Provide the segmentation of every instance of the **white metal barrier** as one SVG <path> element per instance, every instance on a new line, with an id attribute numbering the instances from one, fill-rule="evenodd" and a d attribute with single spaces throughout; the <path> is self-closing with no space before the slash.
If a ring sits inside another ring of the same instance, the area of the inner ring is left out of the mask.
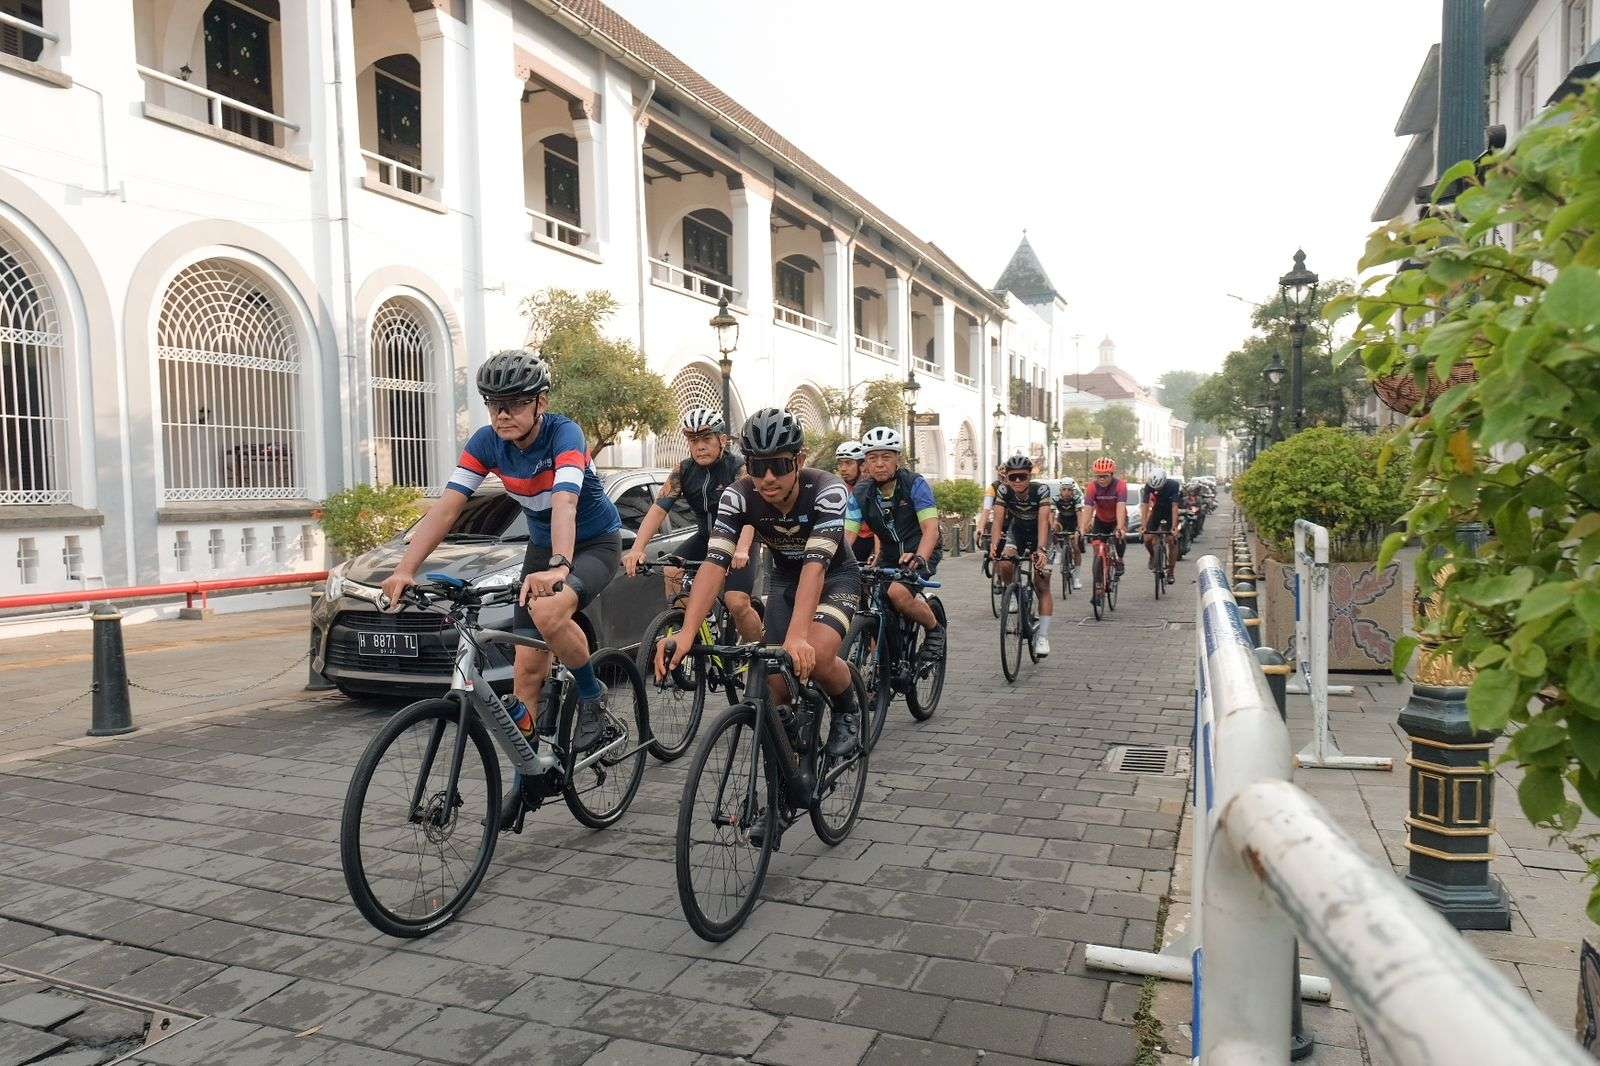
<path id="1" fill-rule="evenodd" d="M 1328 697 L 1334 691 L 1350 695 L 1352 687 L 1328 685 L 1328 653 L 1330 634 L 1329 570 L 1329 532 L 1322 526 L 1303 519 L 1296 521 L 1294 532 L 1297 677 L 1290 682 L 1289 692 L 1309 695 L 1313 713 L 1313 737 L 1295 757 L 1297 766 L 1312 768 L 1391 770 L 1394 762 L 1390 757 L 1344 755 L 1338 747 L 1330 732 Z"/>
<path id="2" fill-rule="evenodd" d="M 1192 948 L 1187 974 L 1175 947 L 1160 955 L 1089 945 L 1086 960 L 1093 967 L 1194 981 L 1194 1043 L 1202 1066 L 1265 1066 L 1288 1058 L 1295 934 L 1313 946 L 1346 992 L 1370 1040 L 1400 1066 L 1491 1063 L 1495 1066 L 1578 1066 L 1588 1060 L 1531 1003 L 1387 868 L 1378 866 L 1353 843 L 1312 799 L 1290 783 L 1289 733 L 1276 709 L 1218 559 L 1208 555 L 1198 563 L 1200 599 L 1196 662 L 1193 911 L 1186 941 Z M 1302 978 L 1304 997 L 1328 999 L 1328 980 Z"/>

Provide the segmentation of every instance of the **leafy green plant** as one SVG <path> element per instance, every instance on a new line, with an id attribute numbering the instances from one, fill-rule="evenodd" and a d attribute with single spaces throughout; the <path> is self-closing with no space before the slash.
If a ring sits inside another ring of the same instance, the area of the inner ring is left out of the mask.
<path id="1" fill-rule="evenodd" d="M 1234 485 L 1234 495 L 1264 542 L 1281 562 L 1292 557 L 1294 522 L 1303 518 L 1327 527 L 1332 542 L 1344 558 L 1374 558 L 1383 537 L 1407 510 L 1406 474 L 1398 464 L 1381 469 L 1382 440 L 1339 429 L 1321 428 L 1304 431 L 1263 452 Z"/>
<path id="2" fill-rule="evenodd" d="M 1600 814 L 1600 444 L 1600 87 L 1591 81 L 1585 90 L 1550 109 L 1507 150 L 1441 174 L 1437 189 L 1460 192 L 1453 204 L 1436 203 L 1421 221 L 1389 224 L 1371 235 L 1361 268 L 1400 265 L 1329 308 L 1330 316 L 1353 311 L 1359 323 L 1343 354 L 1358 356 L 1372 378 L 1410 377 L 1417 386 L 1449 382 L 1454 368 L 1471 363 L 1477 379 L 1452 385 L 1412 418 L 1392 448 L 1397 466 L 1409 466 L 1413 500 L 1405 530 L 1425 548 L 1417 565 L 1418 588 L 1440 604 L 1424 632 L 1456 665 L 1476 668 L 1467 703 L 1475 728 L 1510 731 L 1508 758 L 1525 769 L 1518 795 L 1528 819 L 1559 832 L 1587 860 L 1591 879 L 1600 875 L 1593 837 L 1574 836 L 1583 807 Z M 1474 551 L 1457 533 L 1467 523 L 1484 523 L 1489 539 Z M 1589 918 L 1600 923 L 1600 888 L 1589 898 Z M 1404 540 L 1398 533 L 1385 543 L 1384 562 Z M 1405 646 L 1396 653 L 1401 666 L 1412 650 Z"/>
<path id="3" fill-rule="evenodd" d="M 329 545 L 347 557 L 353 557 L 383 544 L 402 533 L 420 517 L 422 492 L 412 487 L 359 485 L 328 497 L 318 510 L 317 517 Z"/>
<path id="4" fill-rule="evenodd" d="M 936 505 L 941 515 L 968 518 L 975 516 L 983 503 L 984 488 L 972 480 L 949 480 L 934 483 L 932 487 Z"/>

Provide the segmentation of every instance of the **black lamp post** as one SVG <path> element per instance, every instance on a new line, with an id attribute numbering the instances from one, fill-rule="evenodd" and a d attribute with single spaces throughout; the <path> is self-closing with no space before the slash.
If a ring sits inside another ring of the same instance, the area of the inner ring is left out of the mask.
<path id="1" fill-rule="evenodd" d="M 915 473 L 917 464 L 916 449 L 916 397 L 920 387 L 915 375 L 914 369 L 908 369 L 907 377 L 902 387 L 903 398 L 907 412 L 907 431 L 908 466 Z"/>
<path id="2" fill-rule="evenodd" d="M 1279 278 L 1280 296 L 1285 313 L 1291 317 L 1290 328 L 1292 340 L 1293 368 L 1291 383 L 1291 422 L 1295 433 L 1304 428 L 1304 411 L 1303 396 L 1304 374 L 1303 355 L 1305 334 L 1307 330 L 1306 314 L 1315 302 L 1319 278 L 1306 267 L 1304 250 L 1296 250 L 1292 270 Z"/>
<path id="3" fill-rule="evenodd" d="M 727 297 L 723 295 L 719 300 L 717 314 L 708 322 L 717 335 L 717 345 L 721 355 L 719 363 L 722 385 L 722 407 L 725 431 L 731 433 L 737 431 L 732 423 L 731 400 L 731 373 L 732 365 L 731 354 L 737 347 L 739 328 L 738 320 L 730 314 Z"/>
<path id="4" fill-rule="evenodd" d="M 994 465 L 998 466 L 1004 459 L 1002 452 L 1003 421 L 1006 413 L 1001 405 L 997 402 L 996 409 L 991 413 L 994 424 L 995 445 L 994 450 Z"/>
<path id="5" fill-rule="evenodd" d="M 1057 458 L 1056 443 L 1059 437 L 1059 429 L 1053 420 L 1047 424 L 1046 433 L 1048 453 L 1046 467 L 1048 474 L 1052 478 L 1056 476 L 1056 462 Z"/>
<path id="6" fill-rule="evenodd" d="M 1271 415 L 1272 419 L 1269 439 L 1274 442 L 1283 440 L 1281 421 L 1281 384 L 1285 375 L 1285 369 L 1280 356 L 1275 350 L 1272 363 L 1264 369 L 1263 376 L 1271 388 Z"/>

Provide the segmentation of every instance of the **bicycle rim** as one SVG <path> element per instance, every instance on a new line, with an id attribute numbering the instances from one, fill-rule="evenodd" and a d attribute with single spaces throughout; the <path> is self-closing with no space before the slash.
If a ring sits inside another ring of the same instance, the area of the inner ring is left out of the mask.
<path id="1" fill-rule="evenodd" d="M 681 608 L 663 611 L 647 628 L 645 638 L 638 649 L 636 661 L 641 676 L 648 679 L 646 689 L 649 701 L 649 723 L 653 740 L 649 752 L 661 762 L 671 762 L 682 756 L 691 745 L 703 714 L 707 686 L 705 660 L 698 657 L 688 658 L 660 684 L 654 678 L 654 650 L 658 639 L 676 636 L 681 629 L 683 614 Z"/>
<path id="2" fill-rule="evenodd" d="M 1034 606 L 1034 596 L 1031 590 L 1023 598 L 1023 610 L 1022 641 L 1025 645 L 1030 662 L 1037 663 L 1039 657 L 1035 651 L 1032 635 L 1035 631 L 1037 619 Z"/>
<path id="3" fill-rule="evenodd" d="M 1001 656 L 1003 674 L 1008 682 L 1014 682 L 1019 672 L 1022 653 L 1022 633 L 1020 607 L 1016 587 L 1007 587 L 1004 593 L 1000 610 Z"/>
<path id="4" fill-rule="evenodd" d="M 913 661 L 917 663 L 914 675 L 914 682 L 907 694 L 907 705 L 913 717 L 920 721 L 925 721 L 933 715 L 941 696 L 947 666 L 948 642 L 944 654 L 933 664 L 922 664 L 914 657 Z M 938 597 L 929 597 L 929 604 L 939 622 L 943 625 L 947 618 Z M 920 641 L 913 656 L 920 656 L 921 646 Z"/>
<path id="5" fill-rule="evenodd" d="M 340 856 L 346 884 L 358 909 L 376 929 L 395 937 L 418 938 L 451 921 L 463 909 L 481 883 L 494 853 L 501 808 L 499 760 L 482 725 L 472 717 L 454 795 L 447 797 L 449 772 L 459 728 L 459 707 L 453 699 L 431 699 L 412 704 L 395 714 L 371 741 L 358 762 L 347 791 L 341 823 Z M 413 813 L 412 802 L 421 778 L 420 809 Z M 430 746 L 434 753 L 423 774 Z"/>
<path id="6" fill-rule="evenodd" d="M 1093 594 L 1091 598 L 1093 613 L 1096 620 L 1101 620 L 1103 616 L 1103 606 L 1106 593 L 1105 586 L 1105 565 L 1101 556 L 1097 553 L 1093 559 L 1092 568 L 1092 586 Z"/>
<path id="7" fill-rule="evenodd" d="M 1158 600 L 1162 597 L 1165 583 L 1166 565 L 1166 553 L 1164 545 L 1158 543 L 1155 553 L 1156 568 L 1155 573 L 1155 595 Z"/>
<path id="8" fill-rule="evenodd" d="M 826 845 L 835 846 L 848 836 L 858 818 L 864 796 L 869 764 L 869 751 L 862 748 L 839 764 L 824 754 L 819 760 L 818 775 L 824 780 L 837 769 L 837 775 L 813 804 L 809 812 L 813 830 Z"/>
<path id="9" fill-rule="evenodd" d="M 600 829 L 614 824 L 626 811 L 641 784 L 647 751 L 653 746 L 646 739 L 651 735 L 649 707 L 644 684 L 633 661 L 621 651 L 606 648 L 589 659 L 596 676 L 606 691 L 606 703 L 611 719 L 601 744 L 620 742 L 615 754 L 607 755 L 573 774 L 564 785 L 563 795 L 576 820 L 589 828 Z"/>
<path id="10" fill-rule="evenodd" d="M 714 942 L 725 940 L 740 928 L 757 901 L 770 860 L 777 819 L 777 784 L 768 751 L 757 751 L 752 765 L 756 708 L 743 703 L 728 710 L 714 722 L 690 763 L 679 810 L 675 846 L 675 861 L 678 895 L 686 920 L 699 937 Z M 757 809 L 754 820 L 748 817 L 747 801 L 752 798 Z M 752 844 L 751 831 L 756 830 L 759 840 Z"/>

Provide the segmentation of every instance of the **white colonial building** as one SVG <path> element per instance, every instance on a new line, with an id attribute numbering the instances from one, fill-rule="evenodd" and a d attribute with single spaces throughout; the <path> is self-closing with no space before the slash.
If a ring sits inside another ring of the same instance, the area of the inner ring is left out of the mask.
<path id="1" fill-rule="evenodd" d="M 0 593 L 141 584 L 321 567 L 324 555 L 312 511 L 327 494 L 362 481 L 436 488 L 481 412 L 469 382 L 487 352 L 524 342 L 523 299 L 547 286 L 609 290 L 621 306 L 608 328 L 635 343 L 686 404 L 721 399 L 711 313 L 726 295 L 742 325 L 732 373 L 734 417 L 764 404 L 786 404 L 820 426 L 822 388 L 917 373 L 919 409 L 940 417 L 918 432 L 920 468 L 933 477 L 976 476 L 994 460 L 994 404 L 1010 408 L 1006 361 L 1042 391 L 1057 367 L 1059 296 L 995 294 L 598 0 L 6 0 L 0 7 L 0 105 L 6 145 L 0 175 Z M 1002 447 L 1044 437 L 1045 406 L 1001 418 Z M 619 445 L 607 462 L 662 463 L 678 454 L 671 439 Z"/>
<path id="2" fill-rule="evenodd" d="M 1183 470 L 1186 422 L 1175 418 L 1171 409 L 1161 404 L 1155 391 L 1144 385 L 1116 363 L 1116 345 L 1109 336 L 1099 344 L 1097 367 L 1088 373 L 1063 375 L 1059 383 L 1063 411 L 1080 410 L 1091 414 L 1112 406 L 1121 406 L 1131 410 L 1136 420 L 1141 449 L 1153 457 L 1128 475 L 1142 477 L 1159 467 L 1181 477 Z"/>

